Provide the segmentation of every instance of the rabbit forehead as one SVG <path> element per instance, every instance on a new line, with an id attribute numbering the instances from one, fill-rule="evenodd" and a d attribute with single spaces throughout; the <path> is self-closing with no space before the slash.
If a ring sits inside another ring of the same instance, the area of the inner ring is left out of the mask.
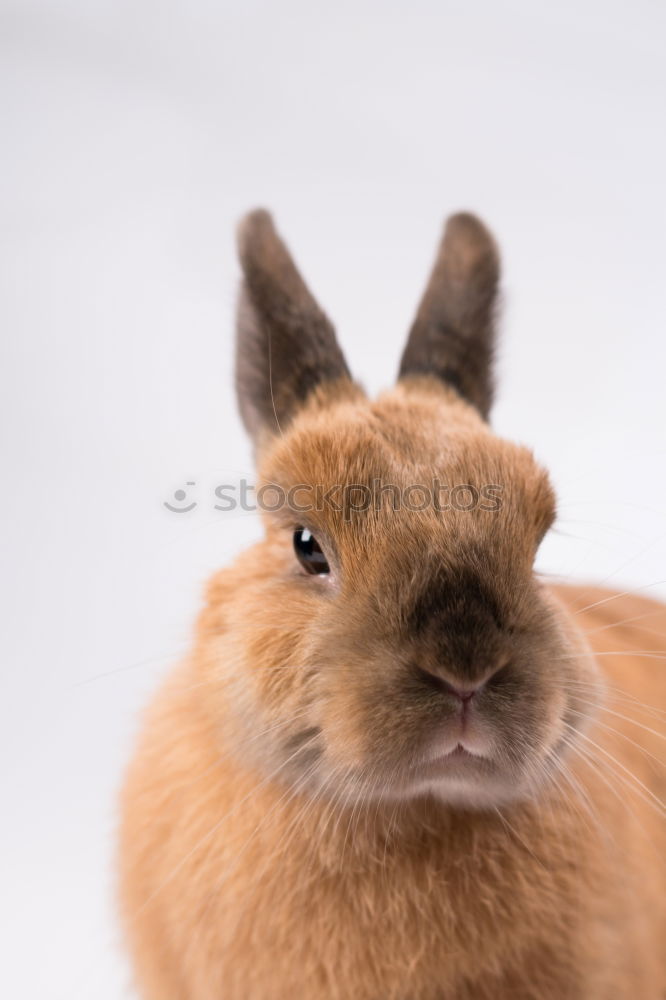
<path id="1" fill-rule="evenodd" d="M 400 385 L 373 401 L 361 397 L 307 407 L 282 436 L 276 438 L 264 454 L 260 470 L 261 480 L 278 483 L 286 489 L 300 484 L 325 488 L 359 485 L 371 488 L 394 485 L 405 495 L 412 491 L 410 507 L 418 506 L 418 487 L 464 488 L 471 485 L 478 491 L 497 486 L 500 499 L 499 509 L 512 516 L 517 514 L 545 529 L 553 520 L 555 499 L 546 472 L 538 465 L 529 449 L 497 437 L 471 407 L 458 398 L 455 392 L 430 387 L 430 379 L 414 379 L 415 386 Z M 467 497 L 459 505 L 467 507 Z"/>

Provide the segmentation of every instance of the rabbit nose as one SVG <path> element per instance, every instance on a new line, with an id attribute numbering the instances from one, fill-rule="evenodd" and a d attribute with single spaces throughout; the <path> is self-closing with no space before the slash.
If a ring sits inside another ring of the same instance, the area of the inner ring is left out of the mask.
<path id="1" fill-rule="evenodd" d="M 429 685 L 437 690 L 448 694 L 456 698 L 464 705 L 468 703 L 484 684 L 480 684 L 473 686 L 465 685 L 465 686 L 452 683 L 440 675 L 432 673 L 424 668 L 419 668 L 419 671 L 423 678 Z"/>
<path id="2" fill-rule="evenodd" d="M 443 678 L 438 678 L 440 689 L 457 698 L 464 704 L 471 700 L 482 685 L 478 685 L 473 687 L 464 687 L 455 685 L 451 683 Z"/>
<path id="3" fill-rule="evenodd" d="M 479 681 L 471 683 L 458 682 L 447 679 L 442 673 L 432 671 L 419 666 L 418 673 L 422 680 L 433 689 L 447 694 L 457 699 L 464 706 L 468 705 L 474 697 L 478 693 L 488 685 L 493 683 L 495 678 L 503 674 L 504 667 L 500 666 L 487 672 L 485 676 Z"/>

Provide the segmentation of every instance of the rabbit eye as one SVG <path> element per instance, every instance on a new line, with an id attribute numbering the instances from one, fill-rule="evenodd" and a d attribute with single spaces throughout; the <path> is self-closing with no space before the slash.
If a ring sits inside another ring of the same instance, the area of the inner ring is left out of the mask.
<path id="1" fill-rule="evenodd" d="M 330 567 L 320 546 L 316 539 L 308 529 L 300 528 L 294 532 L 293 541 L 295 553 L 300 563 L 309 574 L 326 574 L 330 572 Z"/>

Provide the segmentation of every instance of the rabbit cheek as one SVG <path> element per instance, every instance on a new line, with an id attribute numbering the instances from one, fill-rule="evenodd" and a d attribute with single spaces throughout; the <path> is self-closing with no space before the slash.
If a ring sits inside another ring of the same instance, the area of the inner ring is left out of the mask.
<path id="1" fill-rule="evenodd" d="M 375 762 L 379 745 L 378 738 L 383 727 L 378 722 L 386 713 L 385 694 L 381 680 L 372 679 L 372 670 L 368 663 L 358 663 L 350 659 L 333 669 L 326 669 L 321 672 L 327 679 L 321 702 L 323 728 L 327 736 L 327 745 L 333 765 L 349 775 L 359 775 L 367 769 L 371 761 Z"/>

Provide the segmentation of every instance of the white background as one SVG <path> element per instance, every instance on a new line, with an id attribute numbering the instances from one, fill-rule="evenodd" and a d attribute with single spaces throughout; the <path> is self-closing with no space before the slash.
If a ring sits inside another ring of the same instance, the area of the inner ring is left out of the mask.
<path id="1" fill-rule="evenodd" d="M 113 914 L 115 798 L 140 708 L 165 670 L 185 650 L 204 579 L 260 532 L 256 517 L 220 515 L 211 509 L 209 486 L 250 469 L 250 454 L 236 415 L 231 383 L 235 262 L 232 231 L 241 212 L 259 203 L 271 208 L 320 300 L 335 319 L 352 368 L 372 391 L 390 382 L 445 214 L 464 207 L 478 211 L 496 231 L 504 250 L 506 302 L 496 429 L 530 444 L 551 469 L 561 500 L 561 521 L 541 552 L 542 569 L 666 596 L 666 522 L 664 518 L 666 143 L 664 129 L 666 8 L 659 0 L 395 2 L 184 3 L 4 1 L 0 16 L 2 119 L 0 270 L 2 309 L 2 617 L 4 626 L 1 706 L 3 993 L 14 1000 L 108 1000 L 131 995 Z M 169 514 L 161 505 L 189 478 L 200 506 L 189 515 Z"/>

